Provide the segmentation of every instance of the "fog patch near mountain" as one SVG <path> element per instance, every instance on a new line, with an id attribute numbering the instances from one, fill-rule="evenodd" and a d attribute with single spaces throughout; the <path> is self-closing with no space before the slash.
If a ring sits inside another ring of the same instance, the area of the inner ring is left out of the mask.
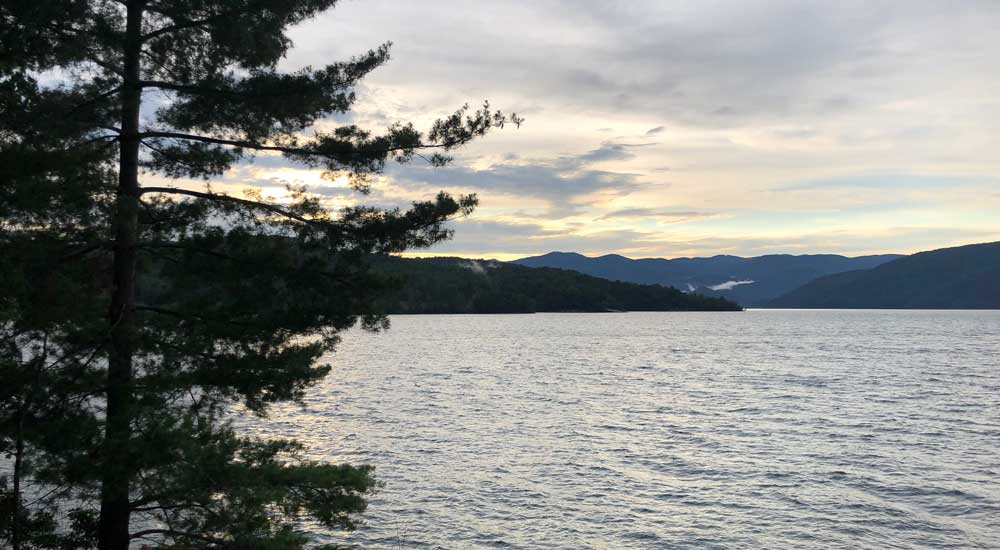
<path id="1" fill-rule="evenodd" d="M 716 285 L 708 286 L 709 289 L 717 291 L 724 290 L 731 290 L 735 287 L 739 285 L 753 284 L 756 281 L 750 280 L 732 280 Z"/>
<path id="2" fill-rule="evenodd" d="M 492 260 L 480 261 L 474 260 L 470 260 L 459 264 L 460 268 L 461 267 L 482 275 L 486 275 L 486 269 L 494 269 L 499 267 L 499 262 Z"/>

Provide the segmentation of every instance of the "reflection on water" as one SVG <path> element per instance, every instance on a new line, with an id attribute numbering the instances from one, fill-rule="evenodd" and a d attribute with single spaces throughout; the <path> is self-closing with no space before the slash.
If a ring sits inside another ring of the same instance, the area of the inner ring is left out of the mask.
<path id="1" fill-rule="evenodd" d="M 371 503 L 367 526 L 346 539 L 367 548 L 1000 548 L 1000 312 L 804 311 L 752 311 L 737 313 L 548 314 L 499 316 L 394 316 L 392 329 L 384 334 L 348 333 L 338 352 L 329 358 L 335 371 L 309 394 L 306 407 L 279 407 L 267 423 L 253 426 L 258 433 L 293 434 L 306 441 L 317 459 L 374 463 L 386 487 Z"/>

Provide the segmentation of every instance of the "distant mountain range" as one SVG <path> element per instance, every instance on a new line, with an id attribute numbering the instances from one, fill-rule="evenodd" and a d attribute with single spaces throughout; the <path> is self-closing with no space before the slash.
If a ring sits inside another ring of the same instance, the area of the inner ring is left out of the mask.
<path id="1" fill-rule="evenodd" d="M 658 285 L 645 285 L 612 281 L 572 271 L 544 268 L 534 269 L 519 265 L 491 260 L 472 260 L 456 258 L 411 259 L 388 256 L 371 258 L 373 270 L 393 277 L 398 280 L 397 290 L 386 294 L 382 308 L 388 313 L 518 313 L 545 312 L 656 311 L 737 311 L 741 309 L 736 303 L 719 297 L 705 297 Z"/>
<path id="2" fill-rule="evenodd" d="M 1000 309 L 1000 241 L 928 251 L 897 259 L 867 270 L 851 271 L 822 277 L 767 303 L 766 307 L 811 308 L 878 308 L 961 309 Z"/>
<path id="3" fill-rule="evenodd" d="M 705 258 L 651 259 L 632 259 L 614 254 L 597 257 L 588 257 L 577 253 L 553 252 L 544 255 L 520 259 L 512 262 L 524 266 L 566 269 L 605 279 L 644 284 L 656 284 L 674 287 L 684 291 L 731 299 L 746 307 L 759 307 L 817 278 L 841 272 L 870 269 L 903 257 L 899 255 L 862 256 L 853 258 L 836 255 L 768 255 L 748 258 L 724 255 Z"/>

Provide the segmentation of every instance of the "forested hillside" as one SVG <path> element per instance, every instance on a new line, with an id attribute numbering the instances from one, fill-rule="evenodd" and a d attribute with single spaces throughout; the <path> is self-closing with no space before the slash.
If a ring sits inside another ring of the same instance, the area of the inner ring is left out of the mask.
<path id="1" fill-rule="evenodd" d="M 769 303 L 766 307 L 789 308 L 851 308 L 986 309 L 1000 308 L 1000 242 L 994 242 L 928 251 L 901 258 L 869 270 L 845 272 L 817 279 Z"/>
<path id="2" fill-rule="evenodd" d="M 491 260 L 471 260 L 456 258 L 407 259 L 395 257 L 381 257 L 373 260 L 374 269 L 397 277 L 402 286 L 383 302 L 388 313 L 504 313 L 596 311 L 735 311 L 740 309 L 736 303 L 720 298 L 710 298 L 695 294 L 687 294 L 669 287 L 618 282 L 585 275 L 573 271 L 549 268 L 533 268 Z"/>

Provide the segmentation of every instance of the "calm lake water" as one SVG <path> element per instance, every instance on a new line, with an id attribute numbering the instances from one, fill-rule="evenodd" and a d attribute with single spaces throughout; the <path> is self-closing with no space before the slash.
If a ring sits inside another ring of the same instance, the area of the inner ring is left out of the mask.
<path id="1" fill-rule="evenodd" d="M 318 459 L 374 464 L 385 487 L 371 503 L 367 526 L 344 539 L 366 548 L 551 548 L 570 549 L 671 548 L 1000 548 L 1000 311 L 802 311 L 756 310 L 739 313 L 562 314 L 392 317 L 392 329 L 380 335 L 351 331 L 330 361 L 335 371 L 309 394 L 306 407 L 281 407 L 257 433 L 300 436 Z"/>

